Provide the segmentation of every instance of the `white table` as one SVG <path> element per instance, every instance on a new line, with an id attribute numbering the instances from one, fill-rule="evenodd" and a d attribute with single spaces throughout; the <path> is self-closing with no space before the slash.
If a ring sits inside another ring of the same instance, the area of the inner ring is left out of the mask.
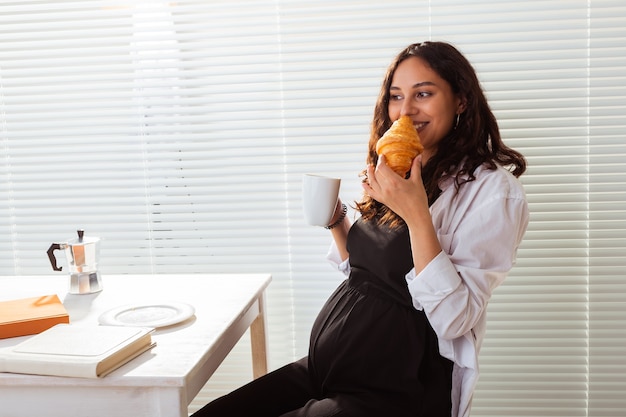
<path id="1" fill-rule="evenodd" d="M 56 417 L 80 416 L 153 417 L 178 417 L 187 416 L 188 405 L 245 332 L 250 327 L 254 378 L 264 374 L 267 370 L 265 307 L 265 290 L 271 280 L 270 274 L 248 275 L 229 274 L 159 275 L 102 275 L 103 292 L 85 295 L 66 294 L 69 278 L 65 273 L 52 276 L 0 276 L 0 301 L 51 294 L 59 295 L 70 315 L 70 322 L 77 325 L 97 325 L 99 316 L 106 311 L 123 305 L 169 302 L 185 302 L 195 307 L 195 316 L 180 324 L 159 329 L 152 335 L 157 346 L 103 378 L 95 379 L 54 377 L 0 373 L 0 416 L 5 417 L 37 416 Z M 0 347 L 14 345 L 27 337 L 0 339 Z"/>

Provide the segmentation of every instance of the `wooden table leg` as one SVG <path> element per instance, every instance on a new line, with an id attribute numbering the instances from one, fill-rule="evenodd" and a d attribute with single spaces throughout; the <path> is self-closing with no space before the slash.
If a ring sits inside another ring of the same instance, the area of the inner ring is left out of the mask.
<path id="1" fill-rule="evenodd" d="M 267 353 L 267 349 L 265 312 L 265 293 L 263 292 L 258 301 L 259 303 L 259 314 L 250 326 L 253 372 L 253 376 L 255 379 L 266 374 L 268 369 Z"/>

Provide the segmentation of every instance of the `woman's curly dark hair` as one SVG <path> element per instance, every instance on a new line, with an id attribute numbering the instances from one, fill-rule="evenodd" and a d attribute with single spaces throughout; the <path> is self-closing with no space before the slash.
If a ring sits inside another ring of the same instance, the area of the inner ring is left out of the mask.
<path id="1" fill-rule="evenodd" d="M 451 86 L 453 93 L 461 97 L 465 104 L 465 111 L 460 115 L 457 127 L 450 126 L 450 130 L 440 142 L 437 151 L 422 168 L 422 179 L 431 205 L 441 193 L 439 182 L 454 175 L 457 192 L 462 185 L 475 179 L 474 172 L 480 165 L 485 165 L 490 169 L 496 169 L 497 164 L 508 167 L 517 178 L 526 171 L 526 162 L 523 155 L 505 145 L 502 140 L 496 119 L 490 108 L 474 69 L 467 59 L 453 46 L 444 42 L 424 42 L 410 45 L 398 54 L 388 68 L 376 103 L 368 147 L 367 163 L 376 165 L 378 158 L 376 151 L 376 142 L 392 124 L 388 110 L 391 83 L 395 72 L 400 63 L 411 57 L 420 58 L 433 70 Z M 364 220 L 374 219 L 394 227 L 403 223 L 402 219 L 385 206 L 365 194 L 356 206 Z"/>

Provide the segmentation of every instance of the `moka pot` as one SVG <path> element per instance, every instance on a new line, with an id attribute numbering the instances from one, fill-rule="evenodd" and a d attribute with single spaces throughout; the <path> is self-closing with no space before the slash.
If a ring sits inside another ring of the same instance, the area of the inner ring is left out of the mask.
<path id="1" fill-rule="evenodd" d="M 84 230 L 77 230 L 78 237 L 65 243 L 53 243 L 47 251 L 53 270 L 57 271 L 61 271 L 62 267 L 57 266 L 57 260 L 54 254 L 54 250 L 63 250 L 65 254 L 70 276 L 69 291 L 70 294 L 88 294 L 98 292 L 102 290 L 101 276 L 98 270 L 99 246 L 100 239 L 96 237 L 84 237 Z"/>

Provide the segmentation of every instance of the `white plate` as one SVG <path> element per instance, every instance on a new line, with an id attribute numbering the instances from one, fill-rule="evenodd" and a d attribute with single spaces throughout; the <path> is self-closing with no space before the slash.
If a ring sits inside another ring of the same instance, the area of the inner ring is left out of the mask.
<path id="1" fill-rule="evenodd" d="M 141 305 L 131 305 L 115 308 L 104 313 L 99 318 L 99 323 L 107 325 L 150 327 L 156 328 L 170 326 L 185 321 L 194 315 L 195 311 L 194 307 L 184 303 L 172 302 L 170 303 L 149 304 Z"/>

